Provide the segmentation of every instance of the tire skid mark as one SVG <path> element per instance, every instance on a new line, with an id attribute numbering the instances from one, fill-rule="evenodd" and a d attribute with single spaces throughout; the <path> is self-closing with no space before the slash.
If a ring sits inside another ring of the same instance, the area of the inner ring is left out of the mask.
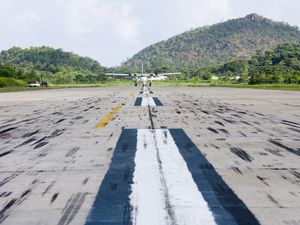
<path id="1" fill-rule="evenodd" d="M 51 200 L 50 199 L 50 204 L 52 204 L 57 198 L 59 194 L 60 193 L 55 193 L 54 195 L 53 193 Z"/>
<path id="2" fill-rule="evenodd" d="M 233 170 L 237 173 L 243 175 L 242 171 L 237 167 L 232 167 Z"/>
<path id="3" fill-rule="evenodd" d="M 54 186 L 55 182 L 56 181 L 52 181 L 50 185 L 47 186 L 45 190 L 42 194 L 43 197 L 46 193 L 48 193 L 49 190 Z"/>
<path id="4" fill-rule="evenodd" d="M 0 187 L 4 185 L 12 180 L 21 174 L 23 172 L 17 172 L 13 174 L 12 175 L 5 178 L 1 181 L 0 182 Z"/>
<path id="5" fill-rule="evenodd" d="M 84 192 L 85 193 L 79 192 L 77 193 L 72 195 L 70 199 L 68 201 L 65 207 L 62 212 L 62 215 L 58 223 L 58 225 L 66 225 L 70 224 L 75 217 L 79 211 L 82 205 L 83 204 L 88 193 Z"/>
<path id="6" fill-rule="evenodd" d="M 38 130 L 31 132 L 27 133 L 22 136 L 23 138 L 30 137 L 40 132 L 38 131 L 40 130 Z"/>
<path id="7" fill-rule="evenodd" d="M 267 194 L 268 199 L 272 202 L 277 206 L 280 208 L 282 208 L 282 207 L 279 203 L 274 197 L 269 194 Z"/>
<path id="8" fill-rule="evenodd" d="M 1 194 L 0 192 L 0 197 L 4 198 L 9 196 L 14 192 L 2 192 Z"/>
<path id="9" fill-rule="evenodd" d="M 209 127 L 206 129 L 216 134 L 220 134 L 219 133 L 216 129 Z"/>
<path id="10" fill-rule="evenodd" d="M 249 162 L 251 162 L 253 159 L 246 151 L 240 148 L 233 147 L 229 150 L 243 160 Z"/>
<path id="11" fill-rule="evenodd" d="M 0 131 L 0 137 L 5 135 L 7 133 L 18 128 L 19 127 L 11 127 Z"/>
<path id="12" fill-rule="evenodd" d="M 300 133 L 300 129 L 297 129 L 292 127 L 288 127 L 289 130 L 296 131 L 294 132 Z"/>
<path id="13" fill-rule="evenodd" d="M 43 116 L 40 116 L 38 117 L 26 119 L 13 123 L 8 124 L 0 127 L 0 129 L 10 126 L 14 126 L 21 123 L 33 121 L 38 119 L 42 117 Z"/>
<path id="14" fill-rule="evenodd" d="M 288 151 L 289 152 L 298 156 L 300 156 L 300 149 L 294 149 L 287 146 L 281 143 L 280 142 L 273 139 L 269 139 L 269 142 L 275 145 Z"/>
<path id="15" fill-rule="evenodd" d="M 300 180 L 300 172 L 294 170 L 289 172 L 294 176 L 299 180 Z"/>
<path id="16" fill-rule="evenodd" d="M 270 185 L 264 180 L 268 179 L 257 175 L 256 177 L 263 183 L 268 186 Z"/>
<path id="17" fill-rule="evenodd" d="M 59 120 L 54 123 L 57 124 L 58 124 L 66 120 L 65 118 L 61 118 L 63 119 L 59 119 Z"/>
<path id="18" fill-rule="evenodd" d="M 42 138 L 38 140 L 30 146 L 34 146 L 35 145 L 34 149 L 40 148 L 48 144 L 49 142 L 48 140 L 59 136 L 63 134 L 65 130 L 66 129 L 58 129 L 54 131 L 48 136 L 45 136 Z"/>
<path id="19" fill-rule="evenodd" d="M 74 153 L 75 155 L 78 150 L 79 152 L 80 147 L 75 147 L 71 149 L 65 156 L 66 157 L 70 157 L 74 155 Z"/>
<path id="20" fill-rule="evenodd" d="M 10 154 L 14 151 L 12 150 L 10 150 L 5 152 L 1 153 L 3 152 L 0 153 L 0 157 L 2 157 Z"/>
<path id="21" fill-rule="evenodd" d="M 18 145 L 13 148 L 15 149 L 21 147 L 30 143 L 37 140 L 36 139 L 34 136 L 33 138 L 31 138 Z"/>
<path id="22" fill-rule="evenodd" d="M 280 152 L 280 150 L 274 149 L 265 148 L 265 152 L 266 151 L 274 155 L 279 157 L 283 157 L 283 156 Z"/>
<path id="23" fill-rule="evenodd" d="M 0 223 L 1 223 L 9 217 L 11 213 L 16 207 L 20 205 L 28 198 L 31 193 L 35 183 L 37 182 L 33 182 L 30 187 L 21 194 L 19 198 L 14 198 L 9 201 L 0 211 Z"/>

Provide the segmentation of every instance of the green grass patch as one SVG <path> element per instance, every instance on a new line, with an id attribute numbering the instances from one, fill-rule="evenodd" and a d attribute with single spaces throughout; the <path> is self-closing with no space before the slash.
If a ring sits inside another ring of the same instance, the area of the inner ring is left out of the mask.
<path id="1" fill-rule="evenodd" d="M 22 80 L 18 80 L 14 78 L 8 77 L 0 77 L 0 88 L 18 87 L 25 87 L 26 83 L 26 82 Z"/>
<path id="2" fill-rule="evenodd" d="M 273 85 L 269 84 L 256 85 L 238 84 L 227 83 L 220 81 L 196 81 L 198 82 L 190 81 L 155 81 L 152 86 L 169 87 L 214 87 L 237 88 L 251 88 L 255 89 L 276 90 L 283 90 L 296 91 L 300 91 L 300 85 L 287 85 L 277 84 Z M 21 80 L 17 80 L 12 78 L 6 78 L 0 77 L 0 84 L 5 84 L 5 87 L 0 88 L 0 92 L 8 92 L 23 91 L 27 91 L 51 89 L 74 88 L 102 87 L 123 86 L 134 86 L 134 82 L 131 80 L 120 80 L 116 79 L 98 83 L 92 84 L 49 84 L 48 88 L 26 88 L 26 82 Z"/>
<path id="3" fill-rule="evenodd" d="M 197 87 L 216 87 L 237 88 L 249 88 L 256 89 L 277 90 L 285 90 L 296 91 L 300 91 L 300 85 L 284 84 L 264 84 L 258 85 L 238 84 L 226 83 L 218 81 L 214 82 L 206 81 L 202 82 L 184 81 L 159 81 L 154 83 L 155 86 L 162 86 L 169 87 L 176 86 Z"/>
<path id="4" fill-rule="evenodd" d="M 103 87 L 120 86 L 133 86 L 134 84 L 134 82 L 130 80 L 110 80 L 112 81 L 108 81 L 92 84 L 50 84 L 49 87 L 52 88 L 76 88 L 93 87 Z"/>

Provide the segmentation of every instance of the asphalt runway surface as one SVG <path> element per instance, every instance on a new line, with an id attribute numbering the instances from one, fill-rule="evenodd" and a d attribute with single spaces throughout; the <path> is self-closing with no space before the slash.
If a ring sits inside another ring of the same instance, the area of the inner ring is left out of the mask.
<path id="1" fill-rule="evenodd" d="M 8 93 L 0 93 L 0 224 L 31 225 L 105 224 L 110 225 L 122 224 L 157 225 L 195 225 L 199 224 L 212 225 L 300 225 L 300 92 L 245 89 L 156 87 L 144 90 L 134 87 L 109 87 L 102 88 L 63 89 Z"/>

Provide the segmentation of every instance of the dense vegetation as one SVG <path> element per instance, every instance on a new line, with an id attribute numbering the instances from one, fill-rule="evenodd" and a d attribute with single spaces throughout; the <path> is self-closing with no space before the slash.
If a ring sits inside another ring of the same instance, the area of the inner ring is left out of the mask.
<path id="1" fill-rule="evenodd" d="M 300 32 L 297 27 L 293 27 L 287 24 L 280 22 L 275 22 L 255 14 L 251 14 L 243 18 L 230 20 L 226 22 L 206 27 L 198 28 L 173 37 L 169 39 L 150 46 L 141 51 L 135 55 L 129 60 L 122 65 L 122 68 L 128 69 L 134 71 L 140 71 L 141 61 L 143 61 L 146 70 L 164 66 L 168 67 L 172 70 L 176 69 L 204 67 L 224 63 L 233 59 L 247 59 L 258 50 L 263 51 L 273 49 L 278 45 L 282 43 L 300 43 Z"/>
<path id="2" fill-rule="evenodd" d="M 280 45 L 273 50 L 264 52 L 258 51 L 248 60 L 243 59 L 239 60 L 233 60 L 218 66 L 205 67 L 198 69 L 185 68 L 181 71 L 185 74 L 186 78 L 192 79 L 209 80 L 213 77 L 218 78 L 222 81 L 230 81 L 236 83 L 263 84 L 300 84 L 300 44 L 285 43 Z"/>
<path id="3" fill-rule="evenodd" d="M 7 86 L 12 82 L 17 82 L 17 84 L 23 84 L 19 80 L 28 81 L 41 81 L 43 80 L 54 83 L 93 83 L 105 80 L 104 73 L 104 69 L 98 62 L 87 57 L 81 57 L 73 53 L 65 52 L 60 49 L 55 49 L 43 46 L 45 47 L 34 47 L 27 49 L 23 49 L 14 47 L 6 51 L 1 51 L 0 56 L 0 78 L 0 86 Z"/>

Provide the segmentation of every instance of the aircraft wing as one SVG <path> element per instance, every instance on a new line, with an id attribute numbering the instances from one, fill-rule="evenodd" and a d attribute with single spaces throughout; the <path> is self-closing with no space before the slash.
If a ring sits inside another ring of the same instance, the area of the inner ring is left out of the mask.
<path id="1" fill-rule="evenodd" d="M 179 72 L 176 72 L 172 73 L 160 73 L 155 76 L 163 76 L 176 75 L 181 75 L 181 73 Z"/>
<path id="2" fill-rule="evenodd" d="M 179 75 L 182 73 L 178 72 L 175 72 L 171 73 L 162 73 L 150 75 L 152 76 L 148 79 L 152 81 L 166 80 L 168 77 L 169 76 L 175 75 Z"/>
<path id="3" fill-rule="evenodd" d="M 106 76 L 110 76 L 121 77 L 131 77 L 132 75 L 131 74 L 127 74 L 123 73 L 125 74 L 119 73 L 105 73 Z"/>

